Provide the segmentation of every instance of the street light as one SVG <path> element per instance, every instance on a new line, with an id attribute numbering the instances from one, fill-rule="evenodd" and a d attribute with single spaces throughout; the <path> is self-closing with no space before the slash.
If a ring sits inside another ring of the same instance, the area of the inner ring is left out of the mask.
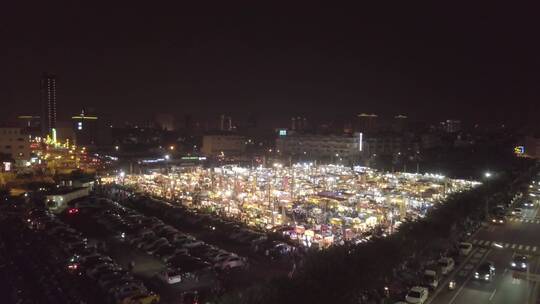
<path id="1" fill-rule="evenodd" d="M 165 160 L 169 160 L 170 158 L 170 154 L 169 156 L 168 154 L 164 156 Z"/>
<path id="2" fill-rule="evenodd" d="M 490 200 L 488 196 L 486 196 L 485 203 L 485 215 L 486 219 L 488 218 L 489 214 L 489 204 Z M 489 180 L 492 176 L 492 173 L 488 171 L 484 173 L 484 177 L 486 178 L 486 183 L 488 187 L 489 185 Z"/>

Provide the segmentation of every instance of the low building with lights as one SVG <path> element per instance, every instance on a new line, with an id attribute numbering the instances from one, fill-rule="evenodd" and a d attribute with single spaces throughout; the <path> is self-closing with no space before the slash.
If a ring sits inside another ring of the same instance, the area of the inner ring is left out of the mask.
<path id="1" fill-rule="evenodd" d="M 4 154 L 12 158 L 15 162 L 15 166 L 26 166 L 30 162 L 31 156 L 30 142 L 28 137 L 21 128 L 13 127 L 0 127 L 0 154 Z"/>
<path id="2" fill-rule="evenodd" d="M 76 199 L 88 196 L 92 187 L 84 187 L 74 188 L 68 187 L 70 188 L 62 188 L 48 192 L 45 197 L 46 205 L 51 211 L 55 213 L 59 213 L 63 211 L 67 207 L 69 202 Z"/>
<path id="3" fill-rule="evenodd" d="M 242 136 L 230 134 L 224 134 L 222 135 L 205 135 L 203 136 L 201 152 L 207 156 L 218 156 L 222 155 L 227 156 L 236 156 L 240 155 L 244 153 L 246 149 L 246 139 Z"/>
<path id="4" fill-rule="evenodd" d="M 289 132 L 280 132 L 276 142 L 276 149 L 284 154 L 316 159 L 330 159 L 334 161 L 354 161 L 360 158 L 363 148 L 362 133 L 357 133 L 353 135 L 330 135 L 308 134 Z"/>
<path id="5" fill-rule="evenodd" d="M 404 143 L 400 136 L 388 135 L 381 135 L 366 137 L 363 133 L 359 133 L 338 135 L 327 135 L 311 134 L 288 132 L 280 132 L 276 142 L 276 150 L 286 155 L 299 156 L 300 158 L 329 160 L 335 162 L 354 163 L 378 155 L 393 155 L 402 151 Z"/>

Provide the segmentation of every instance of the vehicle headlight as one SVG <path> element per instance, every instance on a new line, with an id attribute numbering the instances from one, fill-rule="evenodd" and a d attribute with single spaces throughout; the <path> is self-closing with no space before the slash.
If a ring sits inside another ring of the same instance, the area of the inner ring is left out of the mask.
<path id="1" fill-rule="evenodd" d="M 514 262 L 512 262 L 511 265 L 512 267 L 516 267 L 516 263 Z"/>
<path id="2" fill-rule="evenodd" d="M 503 223 L 503 220 L 499 220 L 499 223 Z"/>
<path id="3" fill-rule="evenodd" d="M 475 272 L 475 276 L 474 274 L 475 278 L 479 278 L 479 273 L 477 272 Z"/>
<path id="4" fill-rule="evenodd" d="M 492 219 L 492 222 L 495 223 L 497 221 L 494 219 Z"/>
<path id="5" fill-rule="evenodd" d="M 521 266 L 523 267 L 521 268 L 526 268 L 526 264 L 524 263 L 523 262 Z"/>

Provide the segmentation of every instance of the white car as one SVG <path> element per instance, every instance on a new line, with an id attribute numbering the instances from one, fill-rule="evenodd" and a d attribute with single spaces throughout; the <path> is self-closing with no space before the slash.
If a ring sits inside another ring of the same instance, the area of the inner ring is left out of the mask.
<path id="1" fill-rule="evenodd" d="M 237 256 L 231 256 L 229 257 L 224 259 L 220 261 L 215 264 L 215 267 L 219 269 L 224 270 L 244 267 L 246 264 L 243 259 Z"/>
<path id="2" fill-rule="evenodd" d="M 180 271 L 174 270 L 169 269 L 158 274 L 158 278 L 162 281 L 168 284 L 175 284 L 181 282 L 182 278 Z"/>
<path id="3" fill-rule="evenodd" d="M 421 304 L 425 303 L 428 297 L 429 293 L 427 288 L 418 286 L 415 286 L 410 289 L 405 298 L 405 299 L 407 303 L 416 304 Z"/>
<path id="4" fill-rule="evenodd" d="M 455 263 L 453 259 L 451 258 L 442 258 L 440 259 L 439 259 L 438 263 L 441 269 L 441 273 L 444 275 L 448 274 L 454 269 Z"/>
<path id="5" fill-rule="evenodd" d="M 459 247 L 460 255 L 465 256 L 469 255 L 472 250 L 473 246 L 471 243 L 463 242 L 459 244 Z"/>
<path id="6" fill-rule="evenodd" d="M 220 252 L 211 259 L 216 263 L 222 261 L 230 257 L 237 256 L 236 254 L 227 252 Z"/>
<path id="7" fill-rule="evenodd" d="M 522 216 L 522 209 L 520 208 L 516 208 L 512 210 L 511 214 L 517 216 Z"/>

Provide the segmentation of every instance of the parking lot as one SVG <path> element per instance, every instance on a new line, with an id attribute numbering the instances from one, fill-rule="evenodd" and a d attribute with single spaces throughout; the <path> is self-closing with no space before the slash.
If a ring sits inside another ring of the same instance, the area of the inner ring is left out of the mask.
<path id="1" fill-rule="evenodd" d="M 262 282 L 276 276 L 281 276 L 289 274 L 293 268 L 294 262 L 299 263 L 303 254 L 302 249 L 298 250 L 279 233 L 269 234 L 250 229 L 236 222 L 210 216 L 206 214 L 198 214 L 173 203 L 142 196 L 133 196 L 123 199 L 127 194 L 116 190 L 107 192 L 108 197 L 112 197 L 122 205 L 139 211 L 147 215 L 161 219 L 166 223 L 182 231 L 190 234 L 199 240 L 240 256 L 246 258 L 247 266 L 237 271 L 230 270 L 222 271 L 218 273 L 222 283 L 221 287 L 228 291 L 234 289 L 239 289 L 256 282 Z"/>
<path id="2" fill-rule="evenodd" d="M 181 212 L 175 212 L 173 220 L 168 212 L 155 212 L 159 210 L 164 211 L 168 208 L 179 208 L 164 202 L 158 202 L 146 197 L 133 197 L 117 202 L 104 197 L 103 194 L 76 202 L 60 217 L 63 222 L 80 231 L 88 238 L 88 242 L 101 249 L 123 268 L 127 269 L 149 289 L 160 295 L 162 303 L 179 303 L 181 296 L 195 296 L 200 299 L 209 299 L 220 296 L 223 292 L 245 288 L 255 282 L 263 282 L 273 277 L 286 275 L 290 273 L 295 260 L 291 254 L 293 246 L 258 232 L 239 227 L 235 223 L 226 221 L 217 223 L 197 214 L 183 214 L 187 217 L 180 220 Z M 178 278 L 164 278 L 166 272 L 175 272 Z M 154 210 L 141 208 L 144 200 Z M 221 224 L 230 227 L 228 234 L 223 227 L 217 228 Z"/>

